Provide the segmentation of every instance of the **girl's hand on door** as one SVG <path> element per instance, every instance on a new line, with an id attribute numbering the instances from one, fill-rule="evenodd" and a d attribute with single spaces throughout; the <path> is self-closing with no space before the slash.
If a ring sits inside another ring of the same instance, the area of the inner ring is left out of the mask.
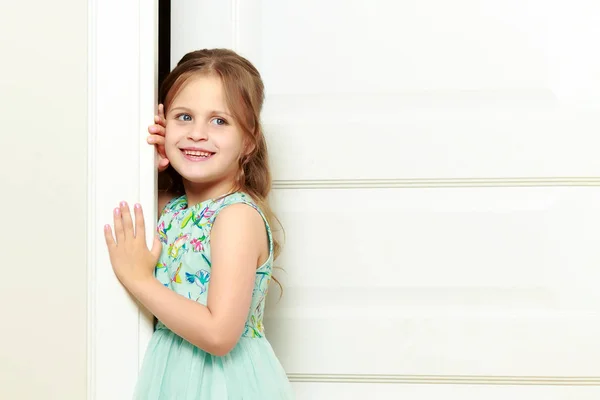
<path id="1" fill-rule="evenodd" d="M 105 225 L 104 230 L 105 238 L 113 270 L 120 282 L 130 291 L 136 286 L 142 285 L 150 281 L 154 276 L 154 270 L 162 249 L 162 245 L 157 235 L 155 235 L 151 251 L 147 245 L 144 218 L 141 205 L 136 204 L 134 208 L 135 222 L 132 217 L 129 207 L 126 202 L 121 202 L 119 206 L 113 210 L 114 224 L 114 235 L 110 225 Z"/>
<path id="2" fill-rule="evenodd" d="M 150 135 L 147 140 L 150 145 L 155 145 L 159 156 L 157 167 L 159 172 L 163 171 L 168 167 L 169 161 L 166 156 L 164 144 L 165 142 L 166 126 L 166 122 L 164 114 L 164 106 L 161 104 L 159 104 L 158 109 L 158 114 L 154 118 L 154 124 L 149 126 L 148 129 Z"/>

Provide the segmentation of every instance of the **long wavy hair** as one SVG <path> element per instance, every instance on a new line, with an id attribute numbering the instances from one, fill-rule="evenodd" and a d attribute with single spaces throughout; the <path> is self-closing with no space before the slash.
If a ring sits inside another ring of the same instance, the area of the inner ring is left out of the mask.
<path id="1" fill-rule="evenodd" d="M 272 185 L 272 178 L 269 163 L 267 146 L 260 119 L 264 98 L 264 85 L 259 72 L 247 59 L 228 49 L 203 49 L 188 53 L 179 61 L 177 65 L 165 78 L 160 87 L 159 98 L 164 107 L 166 114 L 174 99 L 188 81 L 199 74 L 218 76 L 223 84 L 226 102 L 236 121 L 243 132 L 246 142 L 252 151 L 240 158 L 235 191 L 242 191 L 251 196 L 263 212 L 272 230 L 276 223 L 283 231 L 283 227 L 271 209 L 268 200 Z M 181 195 L 185 194 L 182 176 L 170 165 L 159 177 L 159 189 L 174 194 Z M 274 259 L 280 254 L 281 248 L 280 242 L 273 234 Z M 279 282 L 274 278 L 281 288 Z"/>

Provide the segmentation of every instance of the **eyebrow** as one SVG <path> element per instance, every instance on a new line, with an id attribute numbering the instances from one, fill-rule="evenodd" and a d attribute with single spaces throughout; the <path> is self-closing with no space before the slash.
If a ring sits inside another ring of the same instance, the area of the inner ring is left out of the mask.
<path id="1" fill-rule="evenodd" d="M 230 114 L 224 111 L 216 110 L 212 110 L 208 112 L 210 113 L 208 114 L 221 114 L 233 119 L 233 116 Z M 173 112 L 177 110 L 189 112 L 192 112 L 192 110 L 186 107 L 180 106 L 179 107 L 175 107 L 170 110 L 170 112 Z"/>

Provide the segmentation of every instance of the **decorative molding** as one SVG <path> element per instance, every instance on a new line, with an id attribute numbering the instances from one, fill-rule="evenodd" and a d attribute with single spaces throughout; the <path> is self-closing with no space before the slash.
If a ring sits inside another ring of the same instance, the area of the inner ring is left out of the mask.
<path id="1" fill-rule="evenodd" d="M 142 203 L 147 216 L 155 215 L 154 157 L 155 150 L 146 143 L 148 121 L 152 121 L 155 112 L 157 0 L 138 2 L 125 2 L 118 0 L 88 0 L 88 74 L 87 81 L 88 97 L 87 252 L 87 400 L 106 400 L 131 398 L 145 348 L 151 332 L 148 318 L 119 282 L 112 271 L 103 233 L 103 225 L 112 221 L 112 209 L 122 200 Z M 146 224 L 147 238 L 153 239 L 153 224 Z"/>
<path id="2" fill-rule="evenodd" d="M 345 383 L 390 384 L 414 384 L 443 385 L 510 385 L 514 386 L 525 385 L 548 386 L 600 386 L 600 376 L 594 377 L 528 376 L 463 376 L 459 375 L 455 376 L 451 375 L 392 375 L 370 374 L 315 374 L 291 373 L 287 375 L 291 382 L 306 383 Z"/>
<path id="3" fill-rule="evenodd" d="M 87 173 L 87 244 L 86 256 L 87 278 L 87 350 L 87 400 L 96 400 L 96 386 L 95 362 L 96 358 L 96 299 L 96 259 L 95 244 L 97 240 L 97 232 L 95 232 L 96 208 L 96 187 L 93 183 L 96 179 L 95 172 L 96 158 L 95 153 L 97 133 L 96 98 L 97 93 L 96 66 L 96 46 L 97 42 L 96 33 L 96 0 L 88 0 L 88 14 L 87 18 L 88 34 L 88 73 L 87 82 L 88 102 L 87 106 L 88 114 Z"/>
<path id="4" fill-rule="evenodd" d="M 156 194 L 157 188 L 156 154 L 153 146 L 149 146 L 145 140 L 148 133 L 146 128 L 153 119 L 158 101 L 158 64 L 159 60 L 158 49 L 158 6 L 158 0 L 150 0 L 139 3 L 139 27 L 138 44 L 139 48 L 138 81 L 138 122 L 139 130 L 136 134 L 138 146 L 138 183 L 139 187 L 138 198 L 143 205 L 146 218 L 146 241 L 151 247 L 156 230 L 156 219 L 157 211 Z M 141 369 L 146 349 L 154 331 L 153 326 L 154 316 L 144 308 L 140 306 L 138 324 L 138 368 Z"/>
<path id="5" fill-rule="evenodd" d="M 436 179 L 423 178 L 413 179 L 329 179 L 307 180 L 274 180 L 273 185 L 274 189 L 363 189 L 386 188 L 436 188 L 459 187 L 549 187 L 572 186 L 600 186 L 600 177 L 542 177 L 538 178 L 458 178 Z"/>

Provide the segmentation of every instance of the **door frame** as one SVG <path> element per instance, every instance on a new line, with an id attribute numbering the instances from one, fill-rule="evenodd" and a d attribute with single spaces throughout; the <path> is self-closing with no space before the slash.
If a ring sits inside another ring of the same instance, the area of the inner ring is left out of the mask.
<path id="1" fill-rule="evenodd" d="M 145 350 L 152 333 L 152 318 L 137 305 L 119 283 L 112 270 L 103 235 L 103 225 L 112 221 L 111 210 L 122 200 L 141 203 L 146 217 L 146 238 L 151 245 L 156 225 L 156 188 L 155 149 L 146 143 L 147 127 L 153 120 L 157 95 L 158 49 L 158 0 L 137 1 L 127 0 L 88 0 L 88 163 L 87 240 L 87 400 L 118 400 L 131 398 Z"/>

